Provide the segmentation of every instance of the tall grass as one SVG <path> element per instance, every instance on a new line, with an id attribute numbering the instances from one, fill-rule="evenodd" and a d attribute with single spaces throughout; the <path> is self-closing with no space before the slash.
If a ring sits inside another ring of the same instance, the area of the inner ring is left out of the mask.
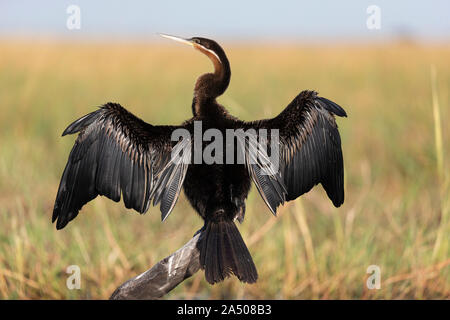
<path id="1" fill-rule="evenodd" d="M 449 46 L 390 45 L 368 46 L 285 46 L 280 48 L 224 44 L 232 65 L 232 82 L 226 94 L 219 99 L 233 114 L 247 120 L 277 115 L 301 89 L 314 89 L 344 107 L 350 117 L 338 120 L 342 139 L 345 165 L 346 199 L 342 207 L 335 209 L 320 186 L 298 200 L 285 205 L 274 218 L 254 189 L 249 195 L 245 220 L 240 229 L 258 268 L 259 280 L 255 285 L 243 285 L 235 277 L 213 286 L 206 283 L 201 271 L 174 290 L 167 298 L 371 299 L 450 298 L 449 181 L 447 147 L 450 140 L 449 117 L 450 50 Z M 2 41 L 0 48 L 0 297 L 6 299 L 107 298 L 119 284 L 146 269 L 184 244 L 202 224 L 183 196 L 166 222 L 161 224 L 157 207 L 141 216 L 101 196 L 85 206 L 79 216 L 62 231 L 56 231 L 50 220 L 57 186 L 75 137 L 59 137 L 66 125 L 106 101 L 117 101 L 138 116 L 153 124 L 180 123 L 190 116 L 193 85 L 198 75 L 213 68 L 207 60 L 188 48 L 169 47 L 141 44 L 114 45 L 98 44 L 23 43 Z M 81 290 L 69 290 L 66 286 L 66 267 L 76 264 L 81 268 Z M 378 265 L 381 270 L 381 290 L 371 290 L 366 287 L 368 265 Z M 432 71 L 430 92 L 430 64 L 434 64 L 436 72 Z"/>
<path id="2" fill-rule="evenodd" d="M 440 187 L 440 209 L 441 213 L 440 222 L 433 251 L 433 258 L 444 258 L 448 249 L 449 241 L 444 240 L 446 236 L 449 237 L 449 234 L 445 232 L 448 230 L 448 213 L 450 208 L 449 191 L 449 176 L 448 171 L 445 170 L 444 165 L 444 156 L 443 137 L 441 123 L 441 113 L 437 90 L 436 69 L 434 65 L 431 65 L 431 85 L 432 99 L 435 133 L 436 157 L 437 170 L 439 187 Z"/>

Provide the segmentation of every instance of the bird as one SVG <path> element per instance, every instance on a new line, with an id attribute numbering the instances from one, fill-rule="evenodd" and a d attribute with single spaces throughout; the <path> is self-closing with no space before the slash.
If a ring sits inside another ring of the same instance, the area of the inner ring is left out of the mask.
<path id="1" fill-rule="evenodd" d="M 211 284 L 218 283 L 231 276 L 237 277 L 241 282 L 251 284 L 257 281 L 258 273 L 251 255 L 240 233 L 236 222 L 243 223 L 246 209 L 245 203 L 253 182 L 269 210 L 275 215 L 280 206 L 301 196 L 320 183 L 335 208 L 344 203 L 344 168 L 340 134 L 335 117 L 348 117 L 343 107 L 311 90 L 303 90 L 274 118 L 251 121 L 243 121 L 234 116 L 216 100 L 229 86 L 231 75 L 230 63 L 223 49 L 216 41 L 201 37 L 184 38 L 161 33 L 163 37 L 186 44 L 208 57 L 215 69 L 198 77 L 194 87 L 192 106 L 192 117 L 178 125 L 154 125 L 141 120 L 117 103 L 108 102 L 92 112 L 71 123 L 61 135 L 78 134 L 62 175 L 56 197 L 52 218 L 58 230 L 63 228 L 77 216 L 83 206 L 100 195 L 117 202 L 122 198 L 125 206 L 142 214 L 148 211 L 151 204 L 160 207 L 162 221 L 166 219 L 174 207 L 182 189 L 191 206 L 204 221 L 198 244 L 200 268 L 204 271 L 206 281 Z M 199 123 L 204 129 L 225 135 L 228 129 L 238 133 L 233 137 L 232 150 L 224 143 L 223 157 L 237 158 L 238 149 L 242 152 L 244 160 L 223 162 L 192 161 L 205 148 L 208 142 L 195 136 L 195 126 Z M 252 139 L 255 133 L 245 136 L 246 131 L 273 130 L 277 135 Z M 278 148 L 271 156 L 264 150 L 272 139 Z M 174 141 L 173 133 L 179 129 L 189 134 Z M 272 169 L 272 159 L 277 159 L 277 166 Z"/>

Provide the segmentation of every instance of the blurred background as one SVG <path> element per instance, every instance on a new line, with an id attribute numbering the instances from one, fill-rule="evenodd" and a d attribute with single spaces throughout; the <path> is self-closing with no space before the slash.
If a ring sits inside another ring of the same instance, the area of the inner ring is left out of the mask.
<path id="1" fill-rule="evenodd" d="M 449 155 L 450 21 L 450 2 L 372 1 L 230 1 L 218 3 L 202 1 L 155 3 L 147 1 L 11 1 L 0 1 L 0 299 L 107 299 L 118 285 L 143 271 L 187 242 L 203 224 L 182 196 L 168 220 L 161 224 L 158 208 L 151 208 L 146 215 L 139 215 L 101 196 L 84 207 L 79 216 L 63 230 L 57 232 L 50 219 L 60 178 L 75 137 L 61 138 L 61 133 L 69 123 L 108 101 L 118 102 L 140 118 L 153 124 L 177 124 L 190 117 L 193 86 L 198 76 L 213 69 L 210 62 L 193 50 L 157 37 L 158 31 L 185 37 L 202 36 L 214 39 L 223 46 L 231 62 L 232 78 L 229 90 L 218 99 L 232 114 L 246 120 L 276 116 L 301 90 L 312 89 L 341 105 L 348 112 L 348 118 L 338 118 L 342 139 L 346 176 L 346 202 L 338 210 L 332 206 L 321 186 L 280 209 L 278 217 L 273 217 L 254 187 L 248 199 L 246 218 L 240 229 L 258 268 L 259 280 L 255 285 L 244 285 L 234 277 L 213 286 L 207 285 L 202 271 L 181 284 L 165 298 L 208 299 L 450 299 L 450 192 Z M 66 284 L 70 264 L 80 266 L 82 288 L 70 290 Z M 367 286 L 373 265 L 379 267 L 381 288 L 372 290 Z"/>

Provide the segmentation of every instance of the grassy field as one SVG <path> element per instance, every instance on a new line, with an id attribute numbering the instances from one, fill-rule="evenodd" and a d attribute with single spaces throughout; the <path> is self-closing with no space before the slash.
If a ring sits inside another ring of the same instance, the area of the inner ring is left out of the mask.
<path id="1" fill-rule="evenodd" d="M 450 298 L 450 147 L 449 109 L 450 95 L 450 46 L 423 46 L 410 44 L 326 46 L 285 46 L 278 48 L 262 45 L 248 46 L 224 44 L 232 66 L 232 79 L 228 92 L 218 100 L 234 114 L 246 120 L 275 116 L 303 89 L 313 89 L 342 105 L 350 116 L 338 120 L 342 137 L 346 176 L 346 201 L 340 209 L 334 208 L 320 186 L 298 200 L 286 204 L 275 219 L 253 188 L 248 200 L 246 218 L 240 229 L 252 254 L 260 276 L 256 285 L 243 285 L 234 277 L 213 287 L 206 283 L 203 272 L 199 272 L 174 290 L 165 298 L 250 299 L 404 299 Z M 61 133 L 70 122 L 108 101 L 119 102 L 134 114 L 153 124 L 179 123 L 190 116 L 193 86 L 197 76 L 212 69 L 209 60 L 187 47 L 134 44 L 122 45 L 91 44 L 25 43 L 2 41 L 0 48 L 0 299 L 68 299 L 107 298 L 119 284 L 143 271 L 184 244 L 202 224 L 183 196 L 166 222 L 160 223 L 159 208 L 153 208 L 145 215 L 140 215 L 104 198 L 98 198 L 84 207 L 80 215 L 61 232 L 50 222 L 57 186 L 75 137 L 61 138 Z M 81 270 L 81 290 L 69 290 L 66 286 L 66 267 L 77 264 Z M 378 265 L 381 270 L 381 289 L 369 290 L 366 286 L 369 265 Z"/>

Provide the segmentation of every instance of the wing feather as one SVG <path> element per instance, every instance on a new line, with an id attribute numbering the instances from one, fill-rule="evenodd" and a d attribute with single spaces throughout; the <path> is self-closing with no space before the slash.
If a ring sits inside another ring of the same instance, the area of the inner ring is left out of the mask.
<path id="1" fill-rule="evenodd" d="M 257 163 L 252 165 L 247 164 L 249 173 L 270 210 L 275 213 L 278 206 L 287 201 L 293 200 L 312 189 L 316 184 L 322 184 L 328 196 L 337 208 L 344 202 L 344 170 L 340 136 L 334 116 L 346 116 L 345 111 L 337 104 L 325 98 L 319 97 L 315 91 L 302 91 L 276 118 L 245 123 L 245 129 L 278 129 L 280 134 L 280 145 L 279 156 L 280 164 L 278 174 L 260 175 L 257 168 L 261 169 L 261 165 Z"/>
<path id="2" fill-rule="evenodd" d="M 190 139 L 185 139 L 178 143 L 171 141 L 171 132 L 178 127 L 170 126 L 153 126 L 142 121 L 127 111 L 118 104 L 108 103 L 99 109 L 77 120 L 67 127 L 62 136 L 79 132 L 78 137 L 71 152 L 62 176 L 55 203 L 52 220 L 57 222 L 57 228 L 60 229 L 77 216 L 83 205 L 101 195 L 118 202 L 122 194 L 125 207 L 144 213 L 148 210 L 151 200 L 151 196 L 163 194 L 160 208 L 165 218 L 173 208 L 179 195 L 187 169 L 187 165 L 169 161 L 172 147 L 181 145 L 190 149 Z M 164 176 L 175 173 L 174 178 L 159 181 L 155 171 Z"/>

